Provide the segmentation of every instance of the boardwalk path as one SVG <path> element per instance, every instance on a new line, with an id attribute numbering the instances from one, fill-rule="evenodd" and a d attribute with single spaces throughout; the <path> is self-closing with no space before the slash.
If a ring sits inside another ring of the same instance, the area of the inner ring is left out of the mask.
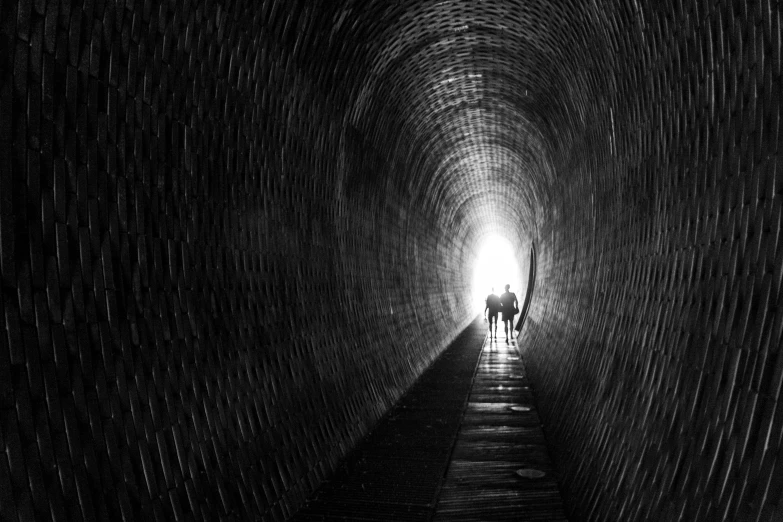
<path id="1" fill-rule="evenodd" d="M 484 520 L 557 521 L 566 519 L 530 388 L 514 341 L 506 343 L 501 331 L 498 342 L 487 339 L 485 323 L 478 319 L 461 333 L 351 455 L 332 480 L 321 487 L 294 519 L 301 521 L 330 520 L 404 521 L 449 520 Z M 545 472 L 542 478 L 520 477 L 517 470 L 527 470 L 528 475 Z"/>

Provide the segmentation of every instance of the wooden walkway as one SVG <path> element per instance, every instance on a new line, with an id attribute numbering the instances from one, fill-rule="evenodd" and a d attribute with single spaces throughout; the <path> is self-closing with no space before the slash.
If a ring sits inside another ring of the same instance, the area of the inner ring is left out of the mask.
<path id="1" fill-rule="evenodd" d="M 498 341 L 490 341 L 486 334 L 486 324 L 480 319 L 470 325 L 441 355 L 343 464 L 333 479 L 318 490 L 294 519 L 300 521 L 347 520 L 358 521 L 409 521 L 448 520 L 481 521 L 511 520 L 526 521 L 566 521 L 562 503 L 531 392 L 514 339 L 506 343 L 501 330 Z"/>

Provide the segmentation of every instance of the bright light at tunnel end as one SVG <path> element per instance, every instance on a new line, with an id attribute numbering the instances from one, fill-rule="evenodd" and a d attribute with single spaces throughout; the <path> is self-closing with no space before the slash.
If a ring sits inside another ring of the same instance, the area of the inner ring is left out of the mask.
<path id="1" fill-rule="evenodd" d="M 516 293 L 521 305 L 523 290 L 521 283 L 519 260 L 515 259 L 514 250 L 511 243 L 506 239 L 500 236 L 495 235 L 485 238 L 480 244 L 473 271 L 473 298 L 475 313 L 482 313 L 485 306 L 485 300 L 494 287 L 494 293 L 499 296 L 503 293 L 506 283 L 511 285 L 510 291 Z"/>

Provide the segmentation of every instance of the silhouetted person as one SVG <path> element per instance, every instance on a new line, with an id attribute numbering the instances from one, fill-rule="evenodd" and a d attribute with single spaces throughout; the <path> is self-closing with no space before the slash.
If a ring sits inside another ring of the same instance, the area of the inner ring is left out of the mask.
<path id="1" fill-rule="evenodd" d="M 505 286 L 506 293 L 505 291 L 500 297 L 502 315 L 502 319 L 504 323 L 504 330 L 506 334 L 506 342 L 508 342 L 509 329 L 513 331 L 513 322 L 515 314 L 519 312 L 518 308 L 518 302 L 516 294 L 509 291 L 511 285 L 507 284 Z"/>
<path id="2" fill-rule="evenodd" d="M 487 317 L 489 320 L 489 327 L 490 339 L 492 339 L 493 333 L 492 325 L 494 320 L 494 338 L 497 339 L 497 327 L 498 313 L 501 307 L 501 302 L 499 297 L 494 294 L 494 288 L 492 288 L 492 292 L 486 299 L 485 315 L 488 311 Z"/>

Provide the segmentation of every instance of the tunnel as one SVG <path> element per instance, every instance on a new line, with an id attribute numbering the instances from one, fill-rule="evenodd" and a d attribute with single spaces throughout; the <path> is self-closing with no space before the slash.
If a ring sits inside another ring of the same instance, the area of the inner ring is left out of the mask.
<path id="1" fill-rule="evenodd" d="M 409 388 L 477 316 L 472 275 L 481 243 L 494 236 L 510 243 L 519 275 L 513 287 L 526 305 L 519 338 L 570 520 L 780 520 L 783 515 L 783 383 L 781 97 L 782 6 L 779 1 L 334 0 L 223 0 L 10 0 L 0 3 L 0 316 L 0 518 L 7 520 L 284 520 L 293 517 Z"/>

